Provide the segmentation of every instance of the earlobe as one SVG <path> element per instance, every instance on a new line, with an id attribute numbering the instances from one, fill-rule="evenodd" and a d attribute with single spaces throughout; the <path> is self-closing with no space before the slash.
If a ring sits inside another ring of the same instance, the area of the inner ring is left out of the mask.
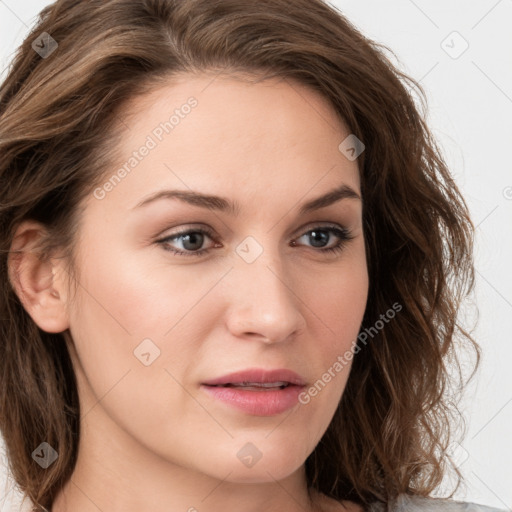
<path id="1" fill-rule="evenodd" d="M 18 226 L 15 233 L 8 259 L 8 269 L 9 279 L 14 290 L 27 312 L 41 329 L 47 332 L 59 333 L 69 328 L 64 282 L 57 278 L 58 261 L 51 258 L 43 260 L 37 248 L 42 237 L 45 233 L 44 226 L 34 221 L 25 221 Z"/>

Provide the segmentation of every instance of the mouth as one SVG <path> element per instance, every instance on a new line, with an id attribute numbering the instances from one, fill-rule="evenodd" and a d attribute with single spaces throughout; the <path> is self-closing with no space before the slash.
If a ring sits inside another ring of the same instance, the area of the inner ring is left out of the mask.
<path id="1" fill-rule="evenodd" d="M 239 389 L 247 391 L 272 391 L 281 390 L 293 385 L 295 385 L 288 382 L 284 382 L 245 382 L 235 383 L 217 384 L 213 385 L 209 384 L 205 384 L 206 386 L 213 387 L 217 387 L 232 388 Z"/>
<path id="2" fill-rule="evenodd" d="M 248 369 L 211 380 L 201 384 L 201 388 L 213 399 L 245 413 L 258 416 L 270 416 L 280 414 L 289 409 L 298 403 L 298 397 L 304 388 L 306 383 L 303 378 L 296 373 L 286 369 L 275 370 L 253 369 Z"/>
<path id="3" fill-rule="evenodd" d="M 253 387 L 259 390 L 262 388 L 280 388 L 292 385 L 304 386 L 306 382 L 300 375 L 293 371 L 285 368 L 268 370 L 261 368 L 249 368 L 203 382 L 204 385 L 212 386 Z"/>

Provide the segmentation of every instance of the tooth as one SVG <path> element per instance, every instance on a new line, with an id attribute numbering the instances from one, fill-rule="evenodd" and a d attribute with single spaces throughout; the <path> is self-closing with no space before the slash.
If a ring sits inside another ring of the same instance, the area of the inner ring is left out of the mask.
<path id="1" fill-rule="evenodd" d="M 232 386 L 245 387 L 259 387 L 270 388 L 286 386 L 288 385 L 288 382 L 280 381 L 277 382 L 267 383 L 250 382 L 234 383 L 229 383 L 228 385 Z"/>

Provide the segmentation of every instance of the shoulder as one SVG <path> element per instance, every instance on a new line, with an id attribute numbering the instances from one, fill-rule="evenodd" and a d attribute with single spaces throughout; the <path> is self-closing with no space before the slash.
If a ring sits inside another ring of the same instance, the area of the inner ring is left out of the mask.
<path id="1" fill-rule="evenodd" d="M 443 498 L 425 497 L 405 494 L 401 494 L 391 503 L 391 507 L 388 509 L 381 503 L 374 503 L 369 507 L 368 512 L 511 512 L 504 509 L 499 509 L 487 506 L 469 502 L 457 501 Z"/>

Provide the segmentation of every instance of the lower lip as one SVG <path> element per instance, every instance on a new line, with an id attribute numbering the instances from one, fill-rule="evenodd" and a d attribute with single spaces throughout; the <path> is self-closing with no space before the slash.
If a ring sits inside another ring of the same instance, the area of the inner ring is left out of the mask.
<path id="1" fill-rule="evenodd" d="M 289 409 L 298 403 L 298 397 L 304 387 L 296 385 L 290 385 L 283 389 L 255 391 L 249 390 L 244 390 L 239 388 L 201 385 L 211 396 L 245 412 L 249 414 L 261 416 L 270 416 L 282 413 Z"/>

